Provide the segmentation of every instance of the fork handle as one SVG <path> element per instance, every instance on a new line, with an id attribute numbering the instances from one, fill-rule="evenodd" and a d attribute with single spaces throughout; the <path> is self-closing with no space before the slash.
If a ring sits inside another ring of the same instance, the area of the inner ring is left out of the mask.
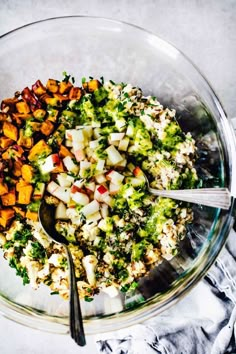
<path id="1" fill-rule="evenodd" d="M 184 201 L 197 204 L 228 210 L 231 205 L 231 194 L 227 188 L 206 188 L 196 189 L 174 190 L 160 190 L 149 188 L 150 193 L 154 195 L 166 197 L 177 200 Z"/>
<path id="2" fill-rule="evenodd" d="M 70 282 L 70 332 L 71 336 L 79 346 L 85 346 L 86 344 L 85 336 L 84 332 L 82 315 L 81 310 L 79 297 L 76 280 L 73 259 L 70 250 L 66 247 L 69 264 Z"/>

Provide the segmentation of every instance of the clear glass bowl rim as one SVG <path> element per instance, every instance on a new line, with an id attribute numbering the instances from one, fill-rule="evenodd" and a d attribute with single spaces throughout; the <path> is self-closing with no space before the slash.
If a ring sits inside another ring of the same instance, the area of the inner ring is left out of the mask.
<path id="1" fill-rule="evenodd" d="M 192 289 L 202 278 L 213 263 L 220 252 L 226 240 L 233 223 L 233 207 L 234 201 L 232 197 L 232 204 L 228 214 L 227 220 L 221 233 L 215 243 L 213 251 L 209 254 L 210 245 L 204 250 L 204 254 L 199 258 L 197 266 L 195 264 L 195 269 L 186 276 L 180 285 L 175 291 L 173 295 L 157 305 L 157 301 L 158 295 L 138 307 L 134 310 L 126 310 L 118 314 L 111 315 L 94 318 L 91 320 L 84 320 L 86 334 L 93 334 L 111 331 L 130 326 L 144 321 L 164 311 L 169 307 L 178 301 Z M 0 40 L 24 29 L 43 24 L 45 22 L 75 19 L 105 21 L 105 22 L 138 30 L 154 37 L 160 41 L 164 42 L 184 59 L 195 71 L 207 87 L 208 91 L 216 106 L 224 123 L 225 131 L 226 136 L 235 143 L 235 138 L 222 105 L 208 81 L 195 64 L 182 52 L 172 44 L 158 36 L 158 35 L 139 26 L 126 22 L 98 16 L 75 15 L 65 16 L 52 17 L 26 24 L 1 35 Z M 68 317 L 55 317 L 47 315 L 31 308 L 14 303 L 0 294 L 0 313 L 7 318 L 29 327 L 41 330 L 56 333 L 65 334 L 69 332 Z M 232 161 L 228 161 L 231 175 L 231 185 L 232 183 Z"/>

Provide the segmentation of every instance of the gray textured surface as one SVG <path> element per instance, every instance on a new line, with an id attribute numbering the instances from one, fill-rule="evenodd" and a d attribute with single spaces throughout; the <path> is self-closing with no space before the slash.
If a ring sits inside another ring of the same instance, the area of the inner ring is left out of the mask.
<path id="1" fill-rule="evenodd" d="M 222 102 L 229 117 L 236 116 L 236 104 L 235 100 L 236 80 L 236 0 L 230 0 L 136 0 L 97 0 L 73 0 L 52 0 L 48 1 L 34 0 L 0 0 L 0 35 L 19 26 L 38 20 L 56 16 L 81 14 L 108 17 L 125 21 L 141 26 L 156 33 L 173 44 L 185 53 L 200 69 L 209 80 Z M 96 352 L 92 337 L 89 340 L 89 346 L 84 349 L 78 349 L 69 337 L 47 334 L 28 329 L 13 323 L 0 317 L 0 354 L 50 354 L 55 353 L 59 354 L 86 353 L 92 354 Z"/>

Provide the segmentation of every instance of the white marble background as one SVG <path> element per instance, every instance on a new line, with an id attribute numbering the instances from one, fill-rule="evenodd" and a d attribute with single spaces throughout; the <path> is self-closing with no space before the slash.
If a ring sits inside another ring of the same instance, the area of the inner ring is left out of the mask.
<path id="1" fill-rule="evenodd" d="M 191 58 L 209 80 L 222 102 L 229 117 L 236 116 L 236 0 L 128 0 L 17 0 L 0 0 L 0 36 L 10 30 L 30 22 L 51 17 L 66 15 L 93 15 L 107 17 L 125 21 L 141 26 L 156 33 L 163 38 L 171 42 Z M 39 332 L 14 323 L 0 316 L 0 354 L 63 354 L 83 353 L 96 354 L 93 336 L 88 338 L 88 347 L 81 349 L 76 346 L 69 337 Z"/>

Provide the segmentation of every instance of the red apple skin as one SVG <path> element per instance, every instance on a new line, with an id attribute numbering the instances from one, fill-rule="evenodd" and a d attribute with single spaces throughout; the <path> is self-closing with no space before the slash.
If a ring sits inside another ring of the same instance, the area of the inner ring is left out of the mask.
<path id="1" fill-rule="evenodd" d="M 102 185 L 100 185 L 97 189 L 97 191 L 101 194 L 103 194 L 107 192 L 108 191 L 107 188 Z"/>

